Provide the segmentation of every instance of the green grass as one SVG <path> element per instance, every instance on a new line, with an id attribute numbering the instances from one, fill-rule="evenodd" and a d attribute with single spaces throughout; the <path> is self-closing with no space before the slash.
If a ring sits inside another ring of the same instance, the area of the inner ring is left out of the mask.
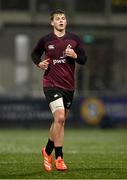
<path id="1" fill-rule="evenodd" d="M 3 179 L 126 179 L 127 177 L 127 130 L 90 130 L 86 129 L 78 130 L 66 130 L 65 133 L 64 158 L 69 168 L 68 172 L 59 172 L 54 169 L 49 173 L 45 172 L 42 167 L 42 158 L 40 153 L 42 146 L 44 146 L 47 140 L 48 130 L 40 130 L 0 130 L 0 178 Z"/>

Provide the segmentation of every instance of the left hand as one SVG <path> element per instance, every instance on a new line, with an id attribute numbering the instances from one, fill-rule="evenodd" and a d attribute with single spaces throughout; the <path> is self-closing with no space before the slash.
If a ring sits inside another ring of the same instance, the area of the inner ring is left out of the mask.
<path id="1" fill-rule="evenodd" d="M 65 51 L 66 56 L 68 56 L 75 59 L 77 58 L 77 55 L 73 49 L 69 48 L 68 47 Z"/>

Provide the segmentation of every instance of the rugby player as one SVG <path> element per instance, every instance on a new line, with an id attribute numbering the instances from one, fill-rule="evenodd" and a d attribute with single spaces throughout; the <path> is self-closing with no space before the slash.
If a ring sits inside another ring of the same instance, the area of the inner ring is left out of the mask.
<path id="1" fill-rule="evenodd" d="M 69 110 L 72 104 L 73 97 L 75 88 L 75 77 L 74 79 L 75 71 L 75 66 L 77 63 L 83 65 L 86 63 L 86 55 L 83 43 L 79 37 L 73 33 L 66 31 L 67 23 L 65 12 L 61 10 L 56 10 L 51 13 L 51 24 L 53 31 L 41 38 L 37 43 L 32 52 L 32 59 L 35 64 L 41 69 L 45 71 L 43 78 L 43 88 L 45 96 L 50 108 L 53 115 L 53 121 L 50 128 L 49 133 L 48 141 L 46 146 L 42 148 L 42 154 L 44 158 L 44 166 L 45 170 L 50 171 L 52 170 L 52 153 L 55 149 L 55 166 L 57 170 L 63 171 L 68 169 L 68 168 L 64 161 L 63 156 L 64 134 L 64 128 L 65 122 L 68 116 Z M 42 59 L 43 52 L 46 58 Z"/>

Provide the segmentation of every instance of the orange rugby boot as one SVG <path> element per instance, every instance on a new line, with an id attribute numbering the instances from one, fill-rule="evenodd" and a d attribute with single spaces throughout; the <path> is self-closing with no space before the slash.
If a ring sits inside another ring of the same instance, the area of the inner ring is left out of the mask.
<path id="1" fill-rule="evenodd" d="M 55 161 L 55 166 L 58 171 L 64 171 L 68 169 L 64 162 L 64 160 L 59 156 Z"/>
<path id="2" fill-rule="evenodd" d="M 52 170 L 52 155 L 48 155 L 45 150 L 45 148 L 43 148 L 42 151 L 42 155 L 44 159 L 44 163 L 43 166 L 44 164 L 44 169 L 49 172 Z"/>

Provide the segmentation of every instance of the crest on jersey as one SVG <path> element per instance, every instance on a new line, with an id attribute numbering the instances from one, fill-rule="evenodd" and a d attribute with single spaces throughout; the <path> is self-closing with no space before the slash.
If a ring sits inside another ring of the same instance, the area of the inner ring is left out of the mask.
<path id="1" fill-rule="evenodd" d="M 50 44 L 52 45 L 48 45 L 48 49 L 50 50 L 55 49 L 54 45 Z"/>

